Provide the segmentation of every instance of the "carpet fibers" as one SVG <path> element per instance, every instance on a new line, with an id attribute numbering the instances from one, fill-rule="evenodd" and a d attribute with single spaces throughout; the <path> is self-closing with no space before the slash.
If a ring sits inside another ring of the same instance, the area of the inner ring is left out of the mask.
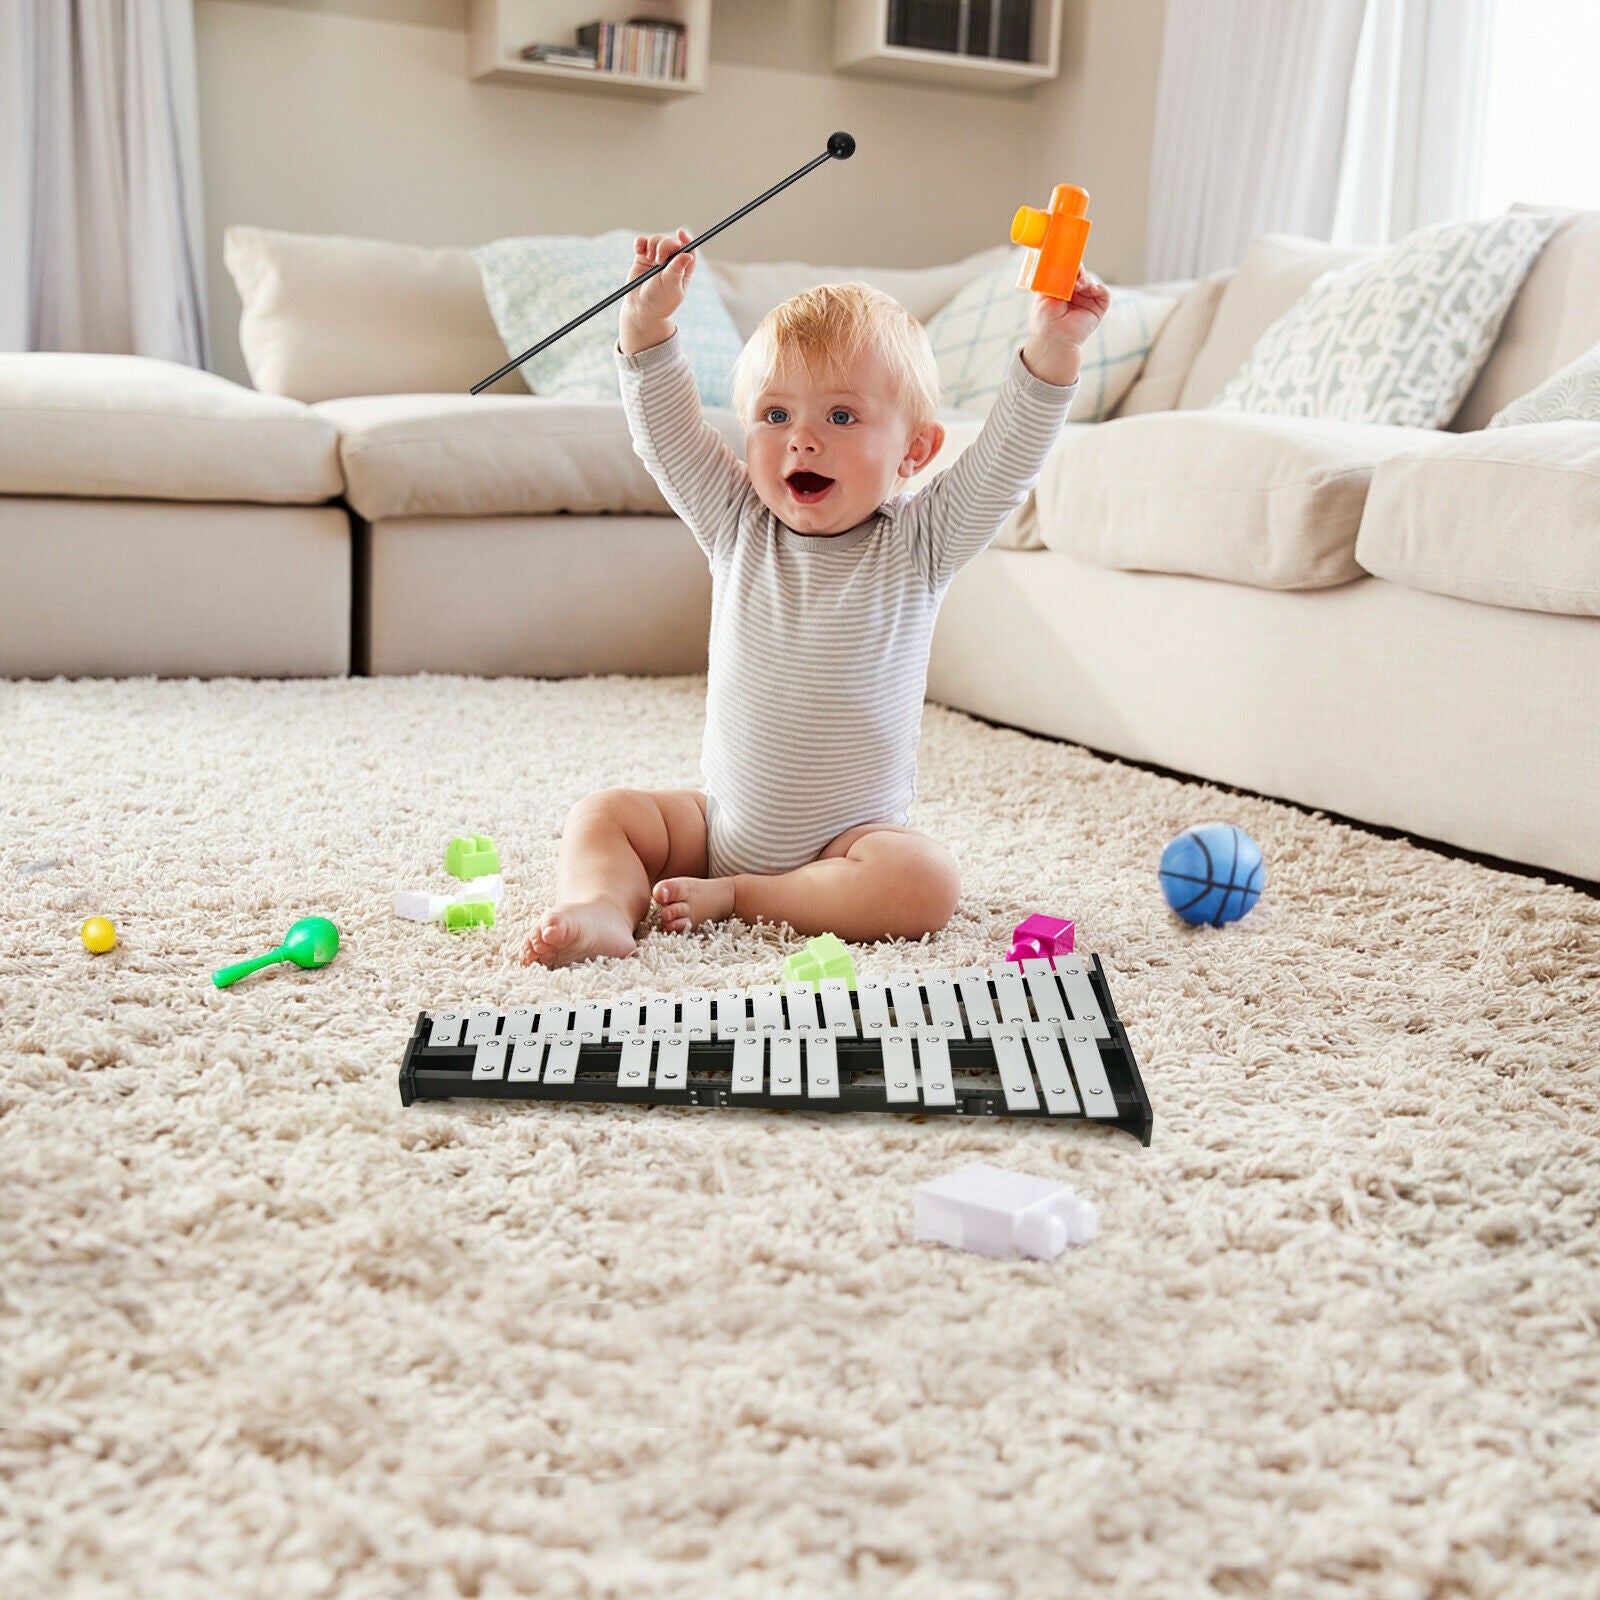
<path id="1" fill-rule="evenodd" d="M 964 872 L 959 913 L 926 947 L 857 947 L 865 974 L 991 962 L 1027 911 L 1067 913 L 1106 964 L 1155 1109 L 1153 1146 L 1085 1125 L 528 1105 L 400 1106 L 396 1071 L 420 1008 L 766 982 L 799 939 L 768 925 L 646 938 L 631 958 L 546 975 L 510 958 L 549 893 L 563 813 L 594 787 L 694 785 L 704 684 L 699 679 L 541 682 L 422 679 L 277 684 L 102 682 L 0 685 L 0 1595 L 36 1597 L 458 1597 L 1003 1600 L 1070 1595 L 1560 1599 L 1600 1596 L 1600 909 L 1582 894 L 928 710 L 915 824 L 948 841 Z M 914 1188 L 974 1158 L 1070 1182 L 1099 1206 L 1100 1237 L 1052 1262 L 994 1261 L 912 1239 Z M 1154 877 L 1161 846 L 1184 825 L 1231 819 L 1262 842 L 1270 876 L 1261 906 L 1233 929 L 1186 929 L 1165 910 Z M 443 844 L 466 830 L 496 838 L 509 886 L 499 927 L 455 936 L 392 916 L 396 888 L 445 887 Z M 335 918 L 344 948 L 323 972 L 277 966 L 220 993 L 211 969 L 271 947 L 307 913 Z M 92 957 L 76 934 L 87 915 L 112 917 L 120 946 Z"/>

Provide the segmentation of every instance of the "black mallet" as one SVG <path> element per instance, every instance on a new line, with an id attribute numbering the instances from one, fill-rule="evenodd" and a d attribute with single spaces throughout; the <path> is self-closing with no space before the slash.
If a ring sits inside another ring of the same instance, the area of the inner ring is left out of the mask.
<path id="1" fill-rule="evenodd" d="M 829 137 L 826 151 L 749 203 L 685 245 L 675 255 L 692 251 L 797 180 L 830 159 L 848 159 L 856 149 L 854 138 L 846 132 L 836 132 Z M 479 393 L 607 307 L 613 304 L 663 270 L 670 262 L 670 257 L 625 284 L 483 380 L 471 387 L 471 394 Z"/>

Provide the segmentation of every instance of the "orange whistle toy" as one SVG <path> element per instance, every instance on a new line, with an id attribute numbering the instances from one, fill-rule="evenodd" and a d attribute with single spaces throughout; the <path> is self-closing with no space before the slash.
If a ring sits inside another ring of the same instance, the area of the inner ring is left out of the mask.
<path id="1" fill-rule="evenodd" d="M 1018 282 L 1020 287 L 1063 300 L 1071 300 L 1091 224 L 1086 215 L 1089 197 L 1083 188 L 1071 185 L 1057 185 L 1053 190 L 1047 212 L 1023 205 L 1016 213 L 1011 230 L 1012 241 L 1028 248 Z"/>

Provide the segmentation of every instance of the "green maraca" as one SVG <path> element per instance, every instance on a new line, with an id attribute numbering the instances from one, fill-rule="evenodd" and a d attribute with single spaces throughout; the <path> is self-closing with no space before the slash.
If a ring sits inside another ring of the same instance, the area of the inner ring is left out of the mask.
<path id="1" fill-rule="evenodd" d="M 324 917 L 302 918 L 291 926 L 282 945 L 268 954 L 227 967 L 214 973 L 213 980 L 217 988 L 225 988 L 247 975 L 265 966 L 282 961 L 291 961 L 305 969 L 321 968 L 333 960 L 339 948 L 339 933 L 334 923 Z"/>

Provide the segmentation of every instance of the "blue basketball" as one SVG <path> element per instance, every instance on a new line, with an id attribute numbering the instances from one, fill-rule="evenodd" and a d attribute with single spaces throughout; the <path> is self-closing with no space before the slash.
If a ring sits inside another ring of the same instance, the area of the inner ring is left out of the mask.
<path id="1" fill-rule="evenodd" d="M 1185 922 L 1218 926 L 1244 916 L 1254 907 L 1266 883 L 1262 851 L 1254 839 L 1233 824 L 1211 823 L 1192 827 L 1175 837 L 1162 852 L 1159 873 L 1162 890 L 1169 905 Z"/>

